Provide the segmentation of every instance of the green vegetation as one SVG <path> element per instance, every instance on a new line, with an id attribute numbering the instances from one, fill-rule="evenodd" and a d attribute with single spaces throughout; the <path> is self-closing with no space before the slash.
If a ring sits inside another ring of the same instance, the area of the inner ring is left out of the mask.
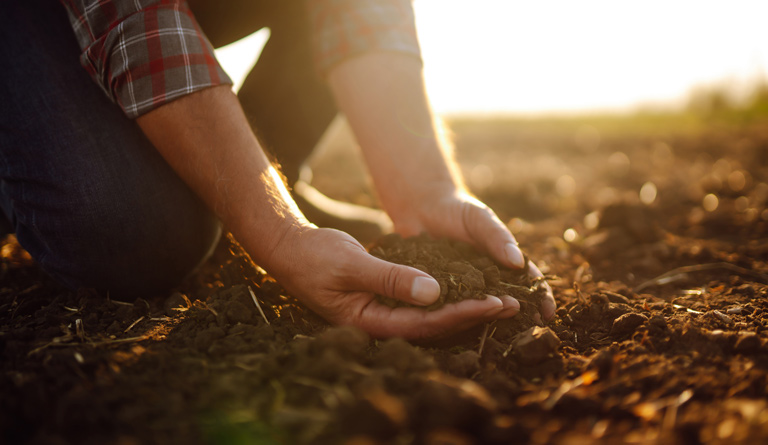
<path id="1" fill-rule="evenodd" d="M 637 135 L 654 136 L 668 134 L 697 134 L 706 128 L 762 124 L 768 121 L 768 78 L 755 83 L 750 92 L 740 98 L 735 97 L 729 84 L 718 84 L 694 89 L 690 94 L 684 107 L 676 110 L 648 108 L 642 108 L 632 113 L 599 113 L 575 115 L 531 116 L 533 117 L 500 115 L 481 116 L 454 116 L 446 119 L 450 127 L 455 133 L 470 132 L 475 133 L 483 131 L 488 132 L 542 133 L 559 134 L 566 132 L 574 132 L 586 126 L 594 127 L 605 137 L 616 135 L 628 136 Z"/>

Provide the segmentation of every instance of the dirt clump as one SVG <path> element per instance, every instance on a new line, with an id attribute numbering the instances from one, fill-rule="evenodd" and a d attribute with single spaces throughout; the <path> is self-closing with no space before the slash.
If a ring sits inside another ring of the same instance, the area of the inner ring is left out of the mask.
<path id="1" fill-rule="evenodd" d="M 548 279 L 557 301 L 556 317 L 543 326 L 534 316 L 538 302 L 516 293 L 522 310 L 514 317 L 480 325 L 449 339 L 417 344 L 398 338 L 377 341 L 353 327 L 330 327 L 251 262 L 233 240 L 224 240 L 212 262 L 175 292 L 122 302 L 87 290 L 68 291 L 50 280 L 10 236 L 0 242 L 0 444 L 197 444 L 226 443 L 289 444 L 460 444 L 768 443 L 768 125 L 714 128 L 700 135 L 617 135 L 607 130 L 598 147 L 587 151 L 573 146 L 572 130 L 558 135 L 550 125 L 533 134 L 534 123 L 502 124 L 485 121 L 456 126 L 458 158 L 469 168 L 481 164 L 494 173 L 476 193 L 497 212 Z M 458 296 L 494 295 L 495 280 L 530 288 L 536 283 L 515 281 L 500 267 L 465 247 L 440 241 L 428 257 L 440 259 L 437 273 Z M 398 254 L 409 264 L 429 270 L 416 247 L 401 248 Z M 650 181 L 658 192 L 653 201 L 638 202 L 639 192 Z M 557 179 L 568 175 L 573 194 L 558 192 Z M 434 242 L 388 238 L 394 246 Z"/>
<path id="2" fill-rule="evenodd" d="M 542 280 L 531 278 L 527 273 L 529 261 L 526 257 L 526 267 L 518 270 L 507 268 L 477 250 L 467 243 L 445 239 L 432 239 L 427 234 L 403 239 L 399 234 L 389 234 L 377 240 L 369 250 L 372 255 L 390 262 L 410 266 L 427 273 L 433 277 L 440 285 L 440 296 L 436 302 L 423 308 L 427 310 L 435 310 L 445 305 L 469 299 L 485 299 L 488 295 L 495 296 L 507 295 L 516 298 L 522 305 L 529 305 L 534 308 L 538 307 L 544 289 L 539 287 Z M 385 297 L 379 296 L 379 301 L 391 307 L 412 306 L 407 303 Z"/>

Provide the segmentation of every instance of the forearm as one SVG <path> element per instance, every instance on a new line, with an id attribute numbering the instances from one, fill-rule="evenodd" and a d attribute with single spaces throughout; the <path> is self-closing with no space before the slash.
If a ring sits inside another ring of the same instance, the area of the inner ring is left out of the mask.
<path id="1" fill-rule="evenodd" d="M 226 85 L 201 91 L 160 107 L 140 117 L 137 121 L 143 131 L 170 165 L 222 220 L 249 252 L 255 261 L 266 267 L 281 237 L 293 229 L 309 225 L 294 203 L 276 171 L 271 165 L 253 134 L 236 97 Z"/>
<path id="2" fill-rule="evenodd" d="M 329 74 L 329 82 L 337 102 L 349 121 L 361 147 L 384 208 L 396 219 L 398 213 L 434 193 L 463 189 L 463 184 L 451 156 L 441 144 L 424 87 L 421 64 L 418 59 L 402 54 L 381 52 L 368 54 L 348 60 L 334 68 Z"/>

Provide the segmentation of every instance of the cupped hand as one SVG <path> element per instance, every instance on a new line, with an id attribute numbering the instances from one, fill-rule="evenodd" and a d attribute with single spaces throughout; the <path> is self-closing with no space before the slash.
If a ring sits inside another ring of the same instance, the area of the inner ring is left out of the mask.
<path id="1" fill-rule="evenodd" d="M 270 258 L 268 270 L 289 292 L 322 317 L 334 324 L 357 326 L 375 337 L 388 337 L 397 336 L 412 339 L 436 338 L 460 331 L 482 322 L 511 317 L 519 312 L 519 303 L 511 297 L 488 296 L 485 300 L 470 300 L 448 305 L 434 311 L 411 307 L 390 308 L 378 302 L 375 293 L 419 306 L 428 305 L 437 300 L 440 291 L 439 284 L 427 274 L 414 268 L 387 262 L 372 256 L 352 237 L 338 230 L 309 227 L 296 227 L 283 237 L 278 247 Z"/>
<path id="2" fill-rule="evenodd" d="M 435 237 L 443 237 L 466 242 L 489 254 L 496 260 L 507 267 L 519 269 L 525 267 L 524 256 L 512 234 L 488 206 L 464 191 L 448 189 L 444 192 L 436 193 L 431 197 L 418 200 L 417 207 L 400 211 L 390 211 L 396 232 L 405 237 L 412 236 L 425 232 Z M 556 305 L 551 287 L 545 281 L 542 285 L 546 292 L 539 309 L 542 318 L 547 322 L 554 316 Z M 528 274 L 534 278 L 543 278 L 543 274 L 533 262 L 528 261 Z"/>

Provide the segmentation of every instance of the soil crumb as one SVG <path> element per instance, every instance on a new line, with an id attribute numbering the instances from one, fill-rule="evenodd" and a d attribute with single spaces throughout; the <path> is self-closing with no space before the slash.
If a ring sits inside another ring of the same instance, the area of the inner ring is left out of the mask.
<path id="1" fill-rule="evenodd" d="M 384 260 L 413 267 L 427 273 L 436 279 L 440 286 L 440 296 L 436 302 L 423 308 L 427 310 L 436 310 L 447 304 L 455 303 L 469 299 L 484 299 L 488 296 L 511 296 L 520 301 L 522 307 L 526 302 L 537 308 L 545 289 L 538 287 L 543 280 L 531 278 L 527 273 L 529 261 L 526 257 L 526 268 L 515 270 L 503 266 L 489 257 L 479 252 L 468 243 L 445 239 L 433 239 L 426 235 L 421 235 L 404 239 L 399 234 L 389 234 L 376 241 L 370 249 L 372 255 Z M 391 307 L 413 306 L 407 303 L 382 296 L 378 296 L 379 301 Z"/>

